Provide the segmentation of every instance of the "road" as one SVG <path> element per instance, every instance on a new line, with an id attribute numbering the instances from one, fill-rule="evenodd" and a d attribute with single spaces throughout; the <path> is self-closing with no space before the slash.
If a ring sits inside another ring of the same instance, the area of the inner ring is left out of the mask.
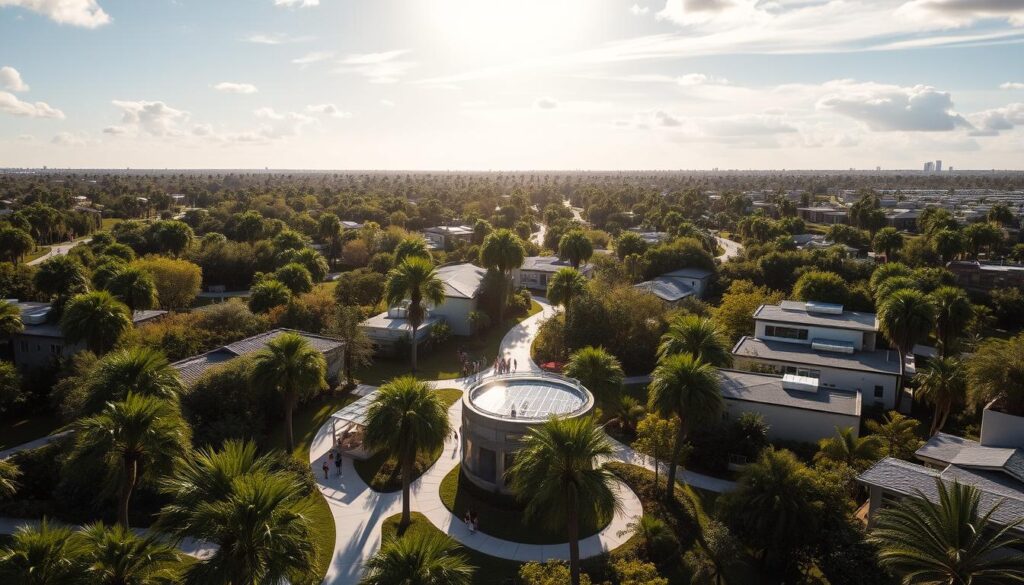
<path id="1" fill-rule="evenodd" d="M 84 244 L 90 242 L 92 238 L 84 238 L 82 239 L 64 243 L 51 245 L 48 253 L 27 263 L 29 265 L 37 265 L 52 257 L 66 254 L 74 247 L 80 244 Z"/>
<path id="2" fill-rule="evenodd" d="M 716 236 L 715 238 L 719 245 L 724 249 L 724 253 L 716 258 L 724 262 L 730 260 L 738 255 L 743 246 L 736 242 Z"/>

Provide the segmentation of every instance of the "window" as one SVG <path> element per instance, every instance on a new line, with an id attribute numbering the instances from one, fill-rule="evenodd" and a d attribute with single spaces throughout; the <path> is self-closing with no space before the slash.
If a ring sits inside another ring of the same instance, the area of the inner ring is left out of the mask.
<path id="1" fill-rule="evenodd" d="M 765 330 L 765 335 L 768 337 L 773 337 L 800 340 L 808 340 L 808 330 L 806 329 L 795 328 L 770 325 L 766 325 Z"/>
<path id="2" fill-rule="evenodd" d="M 786 366 L 784 369 L 784 373 L 804 377 L 819 379 L 820 377 L 820 370 L 803 367 L 793 366 Z"/>
<path id="3" fill-rule="evenodd" d="M 480 447 L 478 453 L 477 475 L 482 479 L 489 482 L 494 483 L 496 479 L 496 452 L 490 449 Z"/>
<path id="4" fill-rule="evenodd" d="M 884 390 L 883 386 L 879 385 L 875 385 L 874 388 L 874 398 L 878 399 L 882 399 L 884 396 Z"/>
<path id="5" fill-rule="evenodd" d="M 60 356 L 62 352 L 62 346 L 59 344 L 51 344 L 50 347 L 50 351 L 51 355 L 58 356 Z"/>

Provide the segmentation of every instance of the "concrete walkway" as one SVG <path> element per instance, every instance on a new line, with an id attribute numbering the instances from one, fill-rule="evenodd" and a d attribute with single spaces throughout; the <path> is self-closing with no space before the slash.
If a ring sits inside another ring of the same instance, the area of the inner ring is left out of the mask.
<path id="1" fill-rule="evenodd" d="M 31 261 L 27 262 L 28 265 L 38 265 L 53 257 L 67 254 L 71 249 L 80 244 L 85 244 L 91 241 L 91 238 L 84 238 L 79 240 L 51 245 L 49 251 L 45 254 Z"/>

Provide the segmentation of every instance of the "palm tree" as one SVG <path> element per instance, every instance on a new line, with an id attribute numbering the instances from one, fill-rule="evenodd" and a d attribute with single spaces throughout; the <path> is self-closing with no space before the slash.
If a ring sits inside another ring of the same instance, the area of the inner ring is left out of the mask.
<path id="1" fill-rule="evenodd" d="M 881 423 L 870 419 L 865 424 L 871 433 L 879 438 L 883 454 L 887 456 L 907 460 L 911 460 L 914 453 L 918 448 L 921 442 L 917 435 L 918 421 L 896 411 L 890 411 L 884 415 Z"/>
<path id="2" fill-rule="evenodd" d="M 0 499 L 4 499 L 12 497 L 17 491 L 18 487 L 17 481 L 22 475 L 20 469 L 9 459 L 0 460 Z"/>
<path id="3" fill-rule="evenodd" d="M 926 337 L 931 330 L 935 320 L 934 306 L 925 294 L 917 290 L 903 289 L 895 292 L 882 302 L 878 315 L 881 330 L 895 347 L 899 356 L 901 385 L 906 383 L 906 357 L 912 351 L 915 344 Z M 898 386 L 894 408 L 899 411 L 902 400 L 903 388 Z"/>
<path id="4" fill-rule="evenodd" d="M 561 238 L 558 245 L 558 253 L 559 257 L 570 262 L 573 268 L 578 269 L 580 265 L 590 259 L 593 254 L 593 244 L 584 232 L 578 229 L 573 229 L 565 233 Z"/>
<path id="5" fill-rule="evenodd" d="M 895 228 L 889 227 L 885 227 L 876 232 L 872 241 L 872 247 L 875 252 L 884 254 L 887 262 L 893 260 L 894 252 L 902 248 L 904 242 L 903 237 Z"/>
<path id="6" fill-rule="evenodd" d="M 718 375 L 712 366 L 689 354 L 677 354 L 662 358 L 654 371 L 649 389 L 648 410 L 665 417 L 677 416 L 680 420 L 679 430 L 675 442 L 668 472 L 666 495 L 668 502 L 673 497 L 677 466 L 690 431 L 718 419 L 723 409 L 723 402 Z"/>
<path id="7" fill-rule="evenodd" d="M 980 344 L 968 363 L 972 404 L 986 406 L 993 401 L 997 401 L 997 407 L 1003 412 L 1017 416 L 1024 416 L 1024 334 L 1019 334 L 1015 337 L 1007 340 L 1001 339 L 992 339 Z"/>
<path id="8" fill-rule="evenodd" d="M 564 372 L 567 376 L 577 379 L 590 391 L 605 400 L 611 400 L 616 398 L 624 380 L 624 372 L 618 359 L 602 347 L 587 346 L 578 350 L 571 355 L 566 365 Z"/>
<path id="9" fill-rule="evenodd" d="M 51 527 L 45 519 L 38 528 L 22 526 L 14 534 L 11 542 L 0 551 L 0 581 L 22 585 L 71 585 L 87 583 L 83 574 L 85 568 L 81 542 L 74 538 L 71 529 L 64 527 Z"/>
<path id="10" fill-rule="evenodd" d="M 485 267 L 499 271 L 505 280 L 499 300 L 499 323 L 503 323 L 508 291 L 511 287 L 511 274 L 512 270 L 520 267 L 525 259 L 525 248 L 520 238 L 509 229 L 499 229 L 487 235 L 480 249 L 480 263 Z"/>
<path id="11" fill-rule="evenodd" d="M 561 268 L 554 273 L 548 283 L 547 294 L 548 300 L 554 305 L 568 308 L 572 301 L 584 293 L 586 288 L 586 277 L 575 268 Z"/>
<path id="12" fill-rule="evenodd" d="M 180 555 L 174 547 L 157 539 L 156 535 L 139 536 L 130 529 L 120 526 L 108 527 L 98 522 L 84 528 L 73 537 L 81 541 L 84 551 L 84 561 L 88 564 L 85 573 L 87 582 L 99 585 L 171 585 L 177 581 L 177 573 L 171 566 L 180 560 Z"/>
<path id="13" fill-rule="evenodd" d="M 530 429 L 510 471 L 511 487 L 526 504 L 525 512 L 526 518 L 539 518 L 552 528 L 566 526 L 569 540 L 571 581 L 573 585 L 580 584 L 579 529 L 580 518 L 598 518 L 611 516 L 621 505 L 612 487 L 614 476 L 610 471 L 596 463 L 597 458 L 610 456 L 614 450 L 603 431 L 590 417 L 561 419 L 553 417 L 546 422 Z"/>
<path id="14" fill-rule="evenodd" d="M 190 438 L 187 425 L 182 419 L 178 410 L 171 402 L 157 398 L 129 393 L 122 402 L 108 403 L 105 409 L 97 415 L 80 420 L 77 424 L 76 444 L 71 458 L 83 456 L 99 457 L 108 469 L 108 481 L 118 485 L 114 490 L 118 495 L 118 521 L 123 527 L 128 525 L 129 502 L 133 491 L 141 478 L 157 477 L 171 468 L 173 459 L 187 450 Z"/>
<path id="15" fill-rule="evenodd" d="M 962 335 L 973 316 L 973 307 L 962 288 L 951 286 L 943 286 L 933 291 L 929 297 L 935 307 L 935 334 L 943 356 L 949 356 L 954 347 L 957 338 Z"/>
<path id="16" fill-rule="evenodd" d="M 362 314 L 358 306 L 341 306 L 338 310 L 336 324 L 329 332 L 344 343 L 343 369 L 347 387 L 355 387 L 355 381 L 353 373 L 354 369 L 371 365 L 374 349 L 373 343 L 359 325 L 362 320 Z"/>
<path id="17" fill-rule="evenodd" d="M 840 463 L 844 463 L 857 470 L 864 470 L 876 461 L 880 457 L 881 441 L 877 436 L 873 435 L 858 437 L 854 434 L 854 429 L 850 427 L 842 428 L 837 427 L 835 436 L 819 440 L 819 451 L 814 455 L 815 462 L 824 460 Z"/>
<path id="18" fill-rule="evenodd" d="M 407 526 L 410 521 L 410 485 L 417 454 L 433 452 L 442 448 L 445 440 L 452 432 L 446 405 L 425 383 L 411 376 L 392 379 L 380 388 L 368 410 L 366 420 L 365 443 L 370 450 L 381 450 L 397 461 L 401 471 L 403 508 L 401 526 Z"/>
<path id="19" fill-rule="evenodd" d="M 6 301 L 0 301 L 0 337 L 8 337 L 20 333 L 25 329 L 21 319 L 21 311 L 16 304 Z"/>
<path id="20" fill-rule="evenodd" d="M 157 288 L 152 278 L 148 272 L 136 267 L 130 266 L 121 270 L 108 280 L 105 288 L 119 300 L 125 304 L 132 312 L 149 309 L 158 306 Z"/>
<path id="21" fill-rule="evenodd" d="M 365 575 L 360 581 L 360 585 L 392 585 L 396 584 L 417 585 L 470 585 L 475 568 L 470 565 L 467 557 L 459 553 L 460 547 L 449 538 L 438 534 L 410 534 L 401 538 L 387 538 L 377 553 L 366 562 Z"/>
<path id="22" fill-rule="evenodd" d="M 208 558 L 191 565 L 185 572 L 184 582 L 189 585 L 206 585 L 295 582 L 309 578 L 310 569 L 317 563 L 313 523 L 310 516 L 313 506 L 307 490 L 297 478 L 286 472 L 270 473 L 261 471 L 242 475 L 231 482 L 230 494 L 223 499 L 201 502 L 189 519 L 186 535 L 218 546 L 216 551 Z"/>
<path id="23" fill-rule="evenodd" d="M 264 350 L 257 353 L 254 359 L 252 378 L 254 383 L 269 389 L 283 398 L 285 412 L 287 453 L 291 454 L 294 450 L 292 412 L 302 397 L 311 395 L 326 388 L 326 361 L 322 353 L 315 348 L 302 336 L 296 333 L 287 332 L 280 335 L 269 342 Z"/>
<path id="24" fill-rule="evenodd" d="M 916 497 L 905 498 L 896 506 L 884 508 L 877 513 L 869 541 L 879 547 L 879 563 L 901 576 L 903 583 L 982 584 L 1024 582 L 1024 556 L 1019 552 L 1005 552 L 1024 545 L 1024 541 L 1014 535 L 1012 531 L 1024 521 L 1020 519 L 1002 527 L 990 520 L 1001 504 L 997 504 L 982 515 L 980 508 L 980 494 L 977 488 L 955 482 L 948 484 L 936 477 L 937 502 L 917 490 Z"/>
<path id="25" fill-rule="evenodd" d="M 609 422 L 614 422 L 623 431 L 629 433 L 635 432 L 638 424 L 643 419 L 646 414 L 646 407 L 638 400 L 632 396 L 622 395 L 616 404 L 613 412 L 614 416 Z"/>
<path id="26" fill-rule="evenodd" d="M 132 327 L 132 316 L 129 308 L 106 291 L 94 291 L 76 296 L 68 303 L 60 322 L 61 329 L 69 343 L 84 341 L 89 349 L 98 355 L 104 353 L 114 346 L 122 334 Z"/>
<path id="27" fill-rule="evenodd" d="M 930 360 L 926 368 L 917 374 L 918 390 L 923 400 L 933 405 L 934 409 L 933 419 L 928 435 L 934 435 L 944 427 L 954 405 L 960 404 L 965 401 L 967 392 L 967 372 L 961 360 L 949 357 L 939 357 Z"/>
<path id="28" fill-rule="evenodd" d="M 129 393 L 175 401 L 184 391 L 184 386 L 176 369 L 170 365 L 164 354 L 157 349 L 143 346 L 133 346 L 126 349 L 111 352 L 102 358 L 86 377 L 85 384 L 86 395 L 82 410 L 86 414 L 91 414 L 100 410 L 107 402 L 123 400 Z"/>
<path id="29" fill-rule="evenodd" d="M 419 257 L 409 257 L 389 272 L 385 285 L 385 298 L 390 305 L 397 305 L 405 299 L 409 300 L 407 316 L 411 331 L 411 359 L 412 371 L 416 372 L 417 362 L 417 332 L 428 312 L 423 302 L 439 305 L 445 301 L 444 286 L 430 261 Z"/>
<path id="30" fill-rule="evenodd" d="M 728 367 L 732 362 L 731 352 L 723 334 L 718 326 L 712 319 L 689 314 L 677 316 L 670 324 L 668 331 L 662 336 L 658 351 L 658 357 L 663 358 L 669 355 L 688 353 L 709 364 L 719 367 Z"/>
<path id="31" fill-rule="evenodd" d="M 401 264 L 405 258 L 414 257 L 420 257 L 429 260 L 431 257 L 425 241 L 422 237 L 414 237 L 401 240 L 395 248 L 394 253 L 394 264 Z"/>

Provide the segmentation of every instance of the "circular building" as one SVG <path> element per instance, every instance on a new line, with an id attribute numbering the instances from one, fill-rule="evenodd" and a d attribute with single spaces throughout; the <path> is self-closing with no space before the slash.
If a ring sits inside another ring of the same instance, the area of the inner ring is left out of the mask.
<path id="1" fill-rule="evenodd" d="M 552 416 L 569 418 L 587 415 L 594 409 L 594 397 L 578 380 L 540 372 L 495 376 L 484 379 L 464 394 L 462 414 L 462 470 L 472 482 L 482 488 L 508 493 L 504 476 L 512 464 L 515 452 L 521 448 L 521 440 L 530 428 L 547 420 Z"/>

